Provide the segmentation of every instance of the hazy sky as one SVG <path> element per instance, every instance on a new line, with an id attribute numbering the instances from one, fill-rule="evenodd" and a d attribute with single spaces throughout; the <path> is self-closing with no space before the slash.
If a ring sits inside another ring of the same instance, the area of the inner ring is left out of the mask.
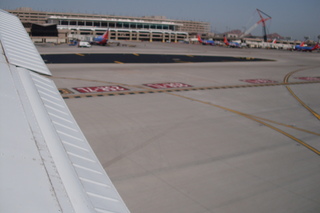
<path id="1" fill-rule="evenodd" d="M 268 33 L 278 33 L 283 36 L 290 36 L 294 39 L 303 39 L 304 36 L 310 36 L 311 39 L 316 39 L 320 33 L 320 0 L 158 0 L 156 1 L 146 0 L 52 0 L 48 1 L 42 0 L 0 0 L 0 9 L 15 9 L 19 7 L 30 7 L 36 10 L 46 11 L 84 13 L 132 16 L 143 16 L 158 15 L 173 19 L 200 21 L 210 22 L 212 31 L 217 31 L 222 33 L 228 30 L 237 29 L 243 30 L 249 28 L 260 19 L 255 8 L 260 9 L 272 17 L 271 21 L 267 21 Z M 262 35 L 262 27 L 258 26 L 253 32 L 254 35 Z"/>

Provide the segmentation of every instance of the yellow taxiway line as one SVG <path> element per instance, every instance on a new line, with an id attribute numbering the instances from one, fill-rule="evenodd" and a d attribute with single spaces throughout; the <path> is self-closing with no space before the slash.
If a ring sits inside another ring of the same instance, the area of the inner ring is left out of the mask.
<path id="1" fill-rule="evenodd" d="M 307 130 L 289 125 L 267 119 L 252 115 L 247 114 L 218 105 L 211 103 L 188 97 L 179 94 L 171 93 L 173 92 L 199 90 L 199 89 L 203 90 L 208 89 L 213 89 L 216 87 L 210 87 L 206 88 L 184 88 L 174 89 L 160 90 L 150 89 L 142 91 L 125 91 L 117 93 L 107 93 L 85 94 L 66 96 L 63 97 L 67 99 L 71 98 L 92 97 L 102 97 L 108 95 L 108 96 L 121 95 L 137 94 L 158 93 L 164 93 L 190 100 L 209 105 L 237 114 L 257 122 L 266 126 L 288 137 L 302 145 L 320 156 L 320 151 L 310 145 L 295 137 L 287 133 L 282 130 L 271 125 L 265 122 L 272 123 L 294 129 L 300 131 L 315 135 L 320 136 L 320 134 Z M 144 87 L 117 83 L 113 82 L 108 82 L 96 80 L 91 80 L 79 78 L 55 77 L 51 78 L 58 78 L 78 80 L 85 80 L 95 82 L 99 82 L 116 84 L 125 86 L 130 87 L 134 87 L 144 89 Z M 298 83 L 277 83 L 279 84 L 263 85 L 249 85 L 250 86 L 273 86 L 291 84 L 296 84 Z M 247 87 L 248 85 L 241 85 L 237 86 L 226 86 L 218 87 L 219 89 L 226 88 L 230 88 Z M 318 81 L 313 83 L 319 83 Z M 298 84 L 301 84 L 300 81 Z M 123 62 L 118 62 L 121 63 Z"/>
<path id="2" fill-rule="evenodd" d="M 182 98 L 194 101 L 212 106 L 231 112 L 242 116 L 257 122 L 266 126 L 288 137 L 302 145 L 312 151 L 318 155 L 320 155 L 320 151 L 308 144 L 290 134 L 263 121 L 261 120 L 267 120 L 265 119 L 261 119 L 260 121 L 259 117 L 255 116 L 252 116 L 248 114 L 244 113 L 231 109 L 215 104 L 209 102 L 203 101 L 196 99 L 184 96 L 178 94 L 170 93 L 166 93 L 168 94 Z M 313 133 L 311 134 L 320 135 L 317 133 Z M 304 132 L 308 132 L 307 131 L 311 133 L 312 132 L 307 130 Z"/>
<path id="3" fill-rule="evenodd" d="M 286 86 L 287 89 L 294 98 L 305 108 L 310 112 L 319 120 L 320 120 L 320 115 L 312 109 L 299 98 L 292 90 L 289 86 Z M 287 74 L 284 78 L 284 83 L 289 83 L 289 79 L 291 76 L 293 74 L 297 72 L 305 70 L 306 68 L 302 69 L 301 69 L 293 71 Z M 310 69 L 309 67 L 308 69 Z"/>
<path id="4" fill-rule="evenodd" d="M 118 61 L 114 61 L 114 63 L 121 64 L 125 64 L 122 62 Z"/>

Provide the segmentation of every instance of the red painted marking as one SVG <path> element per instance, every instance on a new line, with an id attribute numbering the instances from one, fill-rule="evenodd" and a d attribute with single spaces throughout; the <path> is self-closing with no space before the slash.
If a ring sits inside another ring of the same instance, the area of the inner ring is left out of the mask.
<path id="1" fill-rule="evenodd" d="M 97 86 L 95 87 L 82 87 L 72 88 L 74 89 L 81 93 L 88 93 L 105 92 L 120 91 L 124 91 L 129 89 L 119 86 Z"/>
<path id="2" fill-rule="evenodd" d="M 147 84 L 143 84 L 146 86 L 151 87 L 155 89 L 159 89 L 174 88 L 192 87 L 192 86 L 187 84 L 176 82 L 170 82 L 168 83 L 161 83 Z"/>
<path id="3" fill-rule="evenodd" d="M 320 77 L 295 77 L 295 79 L 297 79 L 309 81 L 319 81 L 320 79 Z"/>
<path id="4" fill-rule="evenodd" d="M 266 83 L 277 83 L 279 82 L 267 79 L 247 79 L 243 80 L 239 80 L 242 81 L 249 83 L 259 84 Z"/>

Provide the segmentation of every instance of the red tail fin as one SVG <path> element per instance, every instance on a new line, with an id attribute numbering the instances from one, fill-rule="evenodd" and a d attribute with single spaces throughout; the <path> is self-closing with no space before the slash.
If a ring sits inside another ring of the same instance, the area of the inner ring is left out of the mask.
<path id="1" fill-rule="evenodd" d="M 319 48 L 319 43 L 318 43 L 311 49 L 314 50 L 315 50 Z"/>
<path id="2" fill-rule="evenodd" d="M 202 39 L 201 39 L 200 35 L 197 35 L 198 40 L 201 44 L 202 43 Z"/>
<path id="3" fill-rule="evenodd" d="M 109 35 L 109 28 L 103 35 L 102 37 L 105 39 L 108 39 Z"/>
<path id="4" fill-rule="evenodd" d="M 305 43 L 306 42 L 302 42 L 300 45 L 300 47 L 303 47 Z"/>
<path id="5" fill-rule="evenodd" d="M 224 38 L 224 42 L 228 47 L 229 43 L 227 39 L 225 35 Z"/>

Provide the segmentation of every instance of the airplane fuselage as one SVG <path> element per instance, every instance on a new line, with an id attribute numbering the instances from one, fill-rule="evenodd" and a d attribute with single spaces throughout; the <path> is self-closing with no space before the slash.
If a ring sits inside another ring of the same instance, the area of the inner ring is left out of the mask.
<path id="1" fill-rule="evenodd" d="M 215 45 L 215 42 L 212 40 L 202 40 L 199 34 L 198 37 L 197 36 L 199 42 L 204 45 Z"/>
<path id="2" fill-rule="evenodd" d="M 294 50 L 301 51 L 307 51 L 312 52 L 312 51 L 320 48 L 318 43 L 314 46 L 295 46 Z"/>
<path id="3" fill-rule="evenodd" d="M 98 36 L 100 37 L 94 38 L 94 43 L 100 45 L 106 45 L 107 41 L 107 39 L 102 37 L 103 36 Z"/>

